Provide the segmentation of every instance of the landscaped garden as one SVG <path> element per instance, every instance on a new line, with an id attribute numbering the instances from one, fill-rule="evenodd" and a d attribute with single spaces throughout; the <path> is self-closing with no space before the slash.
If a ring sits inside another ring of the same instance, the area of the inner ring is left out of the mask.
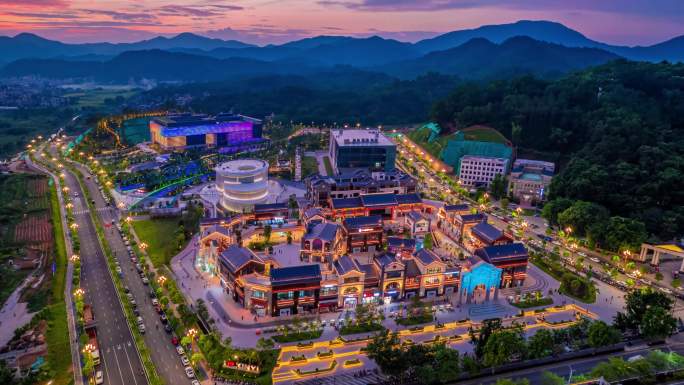
<path id="1" fill-rule="evenodd" d="M 434 318 L 434 315 L 431 308 L 425 303 L 420 300 L 417 296 L 413 296 L 408 305 L 404 314 L 400 315 L 395 318 L 395 322 L 399 325 L 406 326 L 417 325 L 432 322 Z"/>

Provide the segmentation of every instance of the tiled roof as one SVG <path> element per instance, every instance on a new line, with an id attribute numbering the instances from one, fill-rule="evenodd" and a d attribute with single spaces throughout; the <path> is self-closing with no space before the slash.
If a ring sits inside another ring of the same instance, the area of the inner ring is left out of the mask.
<path id="1" fill-rule="evenodd" d="M 358 229 L 363 227 L 370 226 L 382 225 L 382 217 L 378 215 L 372 215 L 374 216 L 354 217 L 344 219 L 343 224 L 346 229 Z"/>
<path id="2" fill-rule="evenodd" d="M 287 210 L 288 208 L 287 203 L 283 202 L 283 203 L 261 204 L 255 204 L 254 207 L 254 211 L 255 213 L 264 212 L 268 212 L 274 210 Z"/>
<path id="3" fill-rule="evenodd" d="M 444 206 L 444 210 L 448 212 L 455 211 L 466 211 L 470 209 L 469 205 L 465 204 L 457 204 L 453 205 L 446 205 Z"/>
<path id="4" fill-rule="evenodd" d="M 504 236 L 503 232 L 495 227 L 486 222 L 481 222 L 476 225 L 472 227 L 471 232 L 476 236 L 482 240 L 486 242 L 491 243 Z"/>
<path id="5" fill-rule="evenodd" d="M 317 215 L 322 216 L 323 216 L 322 211 L 320 208 L 314 207 L 312 207 L 305 210 L 304 215 L 305 218 L 310 218 Z"/>
<path id="6" fill-rule="evenodd" d="M 365 207 L 376 206 L 395 205 L 397 204 L 396 195 L 394 194 L 366 194 L 361 196 L 361 201 Z"/>
<path id="7" fill-rule="evenodd" d="M 512 260 L 527 259 L 528 257 L 528 253 L 525 247 L 522 243 L 511 243 L 509 244 L 490 246 L 478 249 L 475 252 L 476 255 L 486 262 L 494 264 L 494 263 Z"/>
<path id="8" fill-rule="evenodd" d="M 304 283 L 319 283 L 321 279 L 320 264 L 310 264 L 308 265 L 302 265 L 271 269 L 271 281 L 273 285 L 297 284 Z"/>
<path id="9" fill-rule="evenodd" d="M 254 261 L 258 263 L 263 263 L 263 260 L 248 249 L 239 246 L 235 244 L 233 244 L 223 251 L 219 256 L 219 260 L 234 274 L 249 262 Z"/>
<path id="10" fill-rule="evenodd" d="M 348 255 L 345 255 L 340 257 L 334 261 L 333 266 L 338 275 L 343 275 L 351 271 L 363 272 L 362 271 L 356 261 Z"/>
<path id="11" fill-rule="evenodd" d="M 426 218 L 419 212 L 415 211 L 411 211 L 406 215 L 414 222 L 421 220 Z"/>
<path id="12" fill-rule="evenodd" d="M 389 253 L 385 253 L 383 254 L 375 257 L 374 260 L 379 266 L 383 267 L 395 262 L 397 262 L 397 260 L 393 254 Z"/>
<path id="13" fill-rule="evenodd" d="M 467 223 L 480 222 L 486 220 L 486 218 L 484 214 L 478 213 L 476 214 L 468 214 L 462 215 L 460 216 L 461 220 L 463 223 Z"/>
<path id="14" fill-rule="evenodd" d="M 439 257 L 433 252 L 429 250 L 423 248 L 414 254 L 417 259 L 424 265 L 428 265 L 436 261 L 441 262 Z"/>
<path id="15" fill-rule="evenodd" d="M 312 227 L 308 233 L 304 235 L 304 240 L 313 239 L 320 239 L 326 241 L 332 241 L 335 239 L 338 229 L 338 225 L 334 223 L 319 223 Z"/>
<path id="16" fill-rule="evenodd" d="M 388 247 L 414 249 L 416 245 L 416 243 L 415 239 L 411 238 L 392 237 L 388 237 L 387 239 Z"/>
<path id="17" fill-rule="evenodd" d="M 370 283 L 378 280 L 378 276 L 376 271 L 373 265 L 371 264 L 359 264 L 360 269 L 365 273 L 365 277 L 364 282 L 366 283 Z"/>
<path id="18" fill-rule="evenodd" d="M 338 198 L 332 199 L 331 205 L 333 209 L 355 208 L 359 207 L 363 207 L 363 202 L 362 204 L 361 198 L 356 197 L 354 198 Z"/>
<path id="19" fill-rule="evenodd" d="M 421 275 L 420 270 L 417 265 L 417 264 L 414 259 L 408 259 L 404 261 L 404 263 L 406 267 L 406 277 L 411 278 L 417 277 Z"/>
<path id="20" fill-rule="evenodd" d="M 418 194 L 414 193 L 410 194 L 401 194 L 395 195 L 395 198 L 398 204 L 413 204 L 422 203 L 422 200 Z"/>

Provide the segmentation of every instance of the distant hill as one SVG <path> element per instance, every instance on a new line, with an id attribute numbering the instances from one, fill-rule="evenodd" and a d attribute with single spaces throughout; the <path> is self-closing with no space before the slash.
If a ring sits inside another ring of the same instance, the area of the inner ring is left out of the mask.
<path id="1" fill-rule="evenodd" d="M 560 23 L 548 21 L 540 21 L 522 20 L 514 23 L 483 26 L 479 28 L 449 32 L 438 36 L 415 43 L 415 47 L 423 53 L 427 53 L 456 47 L 474 38 L 483 38 L 495 43 L 500 43 L 515 36 L 526 36 L 536 40 L 572 47 L 599 48 L 633 60 L 651 61 L 655 62 L 666 60 L 675 62 L 680 61 L 684 62 L 684 35 L 650 46 L 640 46 L 632 47 L 611 45 L 590 39 L 579 32 L 569 28 Z"/>
<path id="2" fill-rule="evenodd" d="M 514 37 L 497 44 L 482 38 L 473 39 L 457 47 L 442 51 L 433 52 L 419 58 L 392 64 L 385 67 L 384 72 L 397 76 L 410 78 L 428 72 L 436 72 L 474 79 L 511 76 L 528 73 L 546 77 L 558 76 L 572 70 L 579 69 L 618 59 L 618 55 L 594 48 L 571 48 L 560 45 L 543 42 L 526 37 Z"/>
<path id="3" fill-rule="evenodd" d="M 473 29 L 453 31 L 412 44 L 379 37 L 360 38 L 345 36 L 319 36 L 292 41 L 284 44 L 259 47 L 234 40 L 224 40 L 206 37 L 191 33 L 182 33 L 173 37 L 159 37 L 132 43 L 104 43 L 68 44 L 43 38 L 33 34 L 24 33 L 13 37 L 0 37 L 0 65 L 27 58 L 63 58 L 69 60 L 102 61 L 127 51 L 152 50 L 156 49 L 211 57 L 220 59 L 241 58 L 268 61 L 302 62 L 308 65 L 350 65 L 360 67 L 377 66 L 398 61 L 411 60 L 430 53 L 447 50 L 458 47 L 473 39 L 481 38 L 499 44 L 519 35 L 540 41 L 564 46 L 601 49 L 632 60 L 649 61 L 684 61 L 684 35 L 655 45 L 631 47 L 610 45 L 590 39 L 581 33 L 556 22 L 522 20 L 514 23 L 484 26 Z"/>
<path id="4" fill-rule="evenodd" d="M 213 39 L 189 33 L 183 33 L 170 38 L 160 37 L 133 43 L 103 43 L 69 44 L 43 38 L 34 34 L 24 33 L 12 37 L 0 36 L 0 61 L 5 63 L 24 58 L 52 58 L 61 56 L 82 57 L 89 55 L 98 55 L 113 56 L 127 51 L 138 50 L 161 49 L 167 50 L 178 48 L 208 50 L 220 48 L 241 48 L 252 47 L 252 45 L 233 40 L 226 41 L 218 39 Z"/>

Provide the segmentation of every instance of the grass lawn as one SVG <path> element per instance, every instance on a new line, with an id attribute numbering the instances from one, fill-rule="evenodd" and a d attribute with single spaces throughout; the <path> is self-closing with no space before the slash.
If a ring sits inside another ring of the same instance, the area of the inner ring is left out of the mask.
<path id="1" fill-rule="evenodd" d="M 441 152 L 446 146 L 449 140 L 452 139 L 453 135 L 440 136 L 434 141 L 428 144 L 428 141 L 431 131 L 430 129 L 424 127 L 419 129 L 418 129 L 411 132 L 407 135 L 411 140 L 418 144 L 435 157 L 439 157 Z"/>
<path id="2" fill-rule="evenodd" d="M 301 164 L 302 170 L 302 177 L 304 177 L 318 173 L 318 163 L 316 158 L 314 157 L 303 156 L 302 159 L 302 166 Z"/>
<path id="3" fill-rule="evenodd" d="M 477 141 L 482 141 L 498 143 L 506 143 L 506 139 L 501 133 L 494 129 L 489 127 L 481 126 L 475 126 L 470 129 L 463 130 L 466 140 Z"/>
<path id="4" fill-rule="evenodd" d="M 176 231 L 178 228 L 179 219 L 173 218 L 171 219 L 151 219 L 147 220 L 133 221 L 132 224 L 140 241 L 148 244 L 147 252 L 154 266 L 157 267 L 168 264 L 177 251 Z"/>
<path id="5" fill-rule="evenodd" d="M 331 162 L 328 156 L 323 157 L 325 169 L 329 176 L 334 174 L 332 164 L 331 166 Z"/>
<path id="6" fill-rule="evenodd" d="M 56 272 L 52 281 L 52 292 L 51 294 L 53 301 L 58 302 L 64 301 L 64 294 L 66 274 L 67 261 L 65 241 L 63 235 L 63 230 L 60 212 L 59 203 L 55 186 L 53 184 L 50 189 L 51 214 L 53 229 L 55 249 Z"/>
<path id="7" fill-rule="evenodd" d="M 52 372 L 53 385 L 65 385 L 73 382 L 71 355 L 67 321 L 66 306 L 64 302 L 58 302 L 48 307 L 50 315 L 48 319 L 48 329 L 46 333 L 46 339 L 48 346 L 48 350 L 47 361 Z"/>

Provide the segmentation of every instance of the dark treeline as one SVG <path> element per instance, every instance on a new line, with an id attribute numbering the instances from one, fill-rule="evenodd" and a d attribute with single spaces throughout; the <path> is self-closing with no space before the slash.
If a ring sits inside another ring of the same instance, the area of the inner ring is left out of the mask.
<path id="1" fill-rule="evenodd" d="M 586 235 L 599 246 L 612 249 L 631 246 L 646 238 L 669 240 L 684 233 L 684 64 L 630 62 L 621 60 L 575 73 L 557 80 L 543 80 L 527 77 L 481 84 L 462 84 L 448 97 L 434 105 L 431 116 L 449 131 L 475 124 L 487 124 L 499 130 L 519 147 L 519 152 L 558 162 L 561 168 L 550 189 L 551 204 L 546 213 L 550 221 L 563 225 L 581 224 L 581 235 Z"/>
<path id="2" fill-rule="evenodd" d="M 458 83 L 458 79 L 451 76 L 428 74 L 413 80 L 399 80 L 383 75 L 368 72 L 343 69 L 304 77 L 294 76 L 268 76 L 230 82 L 206 83 L 167 87 L 160 87 L 147 93 L 143 97 L 161 100 L 180 95 L 191 95 L 193 99 L 189 106 L 194 111 L 210 113 L 225 112 L 229 110 L 257 117 L 262 117 L 274 114 L 276 120 L 286 122 L 290 121 L 307 123 L 328 124 L 360 123 L 366 125 L 424 122 L 433 103 L 449 94 Z"/>

